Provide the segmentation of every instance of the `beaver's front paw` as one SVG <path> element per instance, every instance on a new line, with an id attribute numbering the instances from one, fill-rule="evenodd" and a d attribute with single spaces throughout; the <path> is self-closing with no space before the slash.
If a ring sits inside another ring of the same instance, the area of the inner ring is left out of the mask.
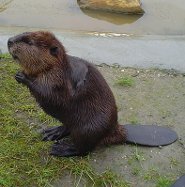
<path id="1" fill-rule="evenodd" d="M 15 78 L 18 83 L 27 84 L 28 80 L 26 76 L 23 72 L 18 72 L 15 76 Z"/>

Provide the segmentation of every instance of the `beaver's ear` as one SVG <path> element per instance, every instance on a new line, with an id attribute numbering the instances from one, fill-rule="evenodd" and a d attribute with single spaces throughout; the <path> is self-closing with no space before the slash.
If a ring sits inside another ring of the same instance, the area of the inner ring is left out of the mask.
<path id="1" fill-rule="evenodd" d="M 54 56 L 57 56 L 59 52 L 59 50 L 57 46 L 52 46 L 50 49 L 50 54 Z"/>

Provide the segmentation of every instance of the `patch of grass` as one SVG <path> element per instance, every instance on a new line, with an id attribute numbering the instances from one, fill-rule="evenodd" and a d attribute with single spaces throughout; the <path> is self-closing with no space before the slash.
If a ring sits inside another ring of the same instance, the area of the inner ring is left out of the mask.
<path id="1" fill-rule="evenodd" d="M 102 186 L 108 187 L 109 186 L 125 187 L 129 187 L 130 185 L 126 182 L 121 181 L 119 180 L 115 180 L 118 176 L 111 171 L 109 170 L 107 170 L 101 174 L 102 175 L 98 177 L 98 182 L 97 180 L 96 185 L 97 187 Z"/>
<path id="2" fill-rule="evenodd" d="M 158 178 L 159 176 L 159 174 L 157 170 L 153 168 L 149 169 L 144 175 L 145 176 L 143 176 L 146 181 L 154 180 Z"/>
<path id="3" fill-rule="evenodd" d="M 140 168 L 136 167 L 135 166 L 132 170 L 132 174 L 136 176 L 138 176 L 140 173 Z"/>
<path id="4" fill-rule="evenodd" d="M 131 77 L 122 77 L 118 79 L 117 78 L 116 84 L 120 86 L 129 87 L 133 86 L 134 84 L 134 79 Z"/>
<path id="5" fill-rule="evenodd" d="M 37 187 L 52 186 L 53 181 L 59 178 L 65 173 L 73 175 L 76 179 L 76 187 L 83 179 L 87 182 L 89 186 L 94 186 L 101 187 L 105 186 L 124 187 L 130 186 L 118 176 L 108 169 L 101 173 L 98 173 L 94 170 L 89 161 L 89 157 L 77 158 L 55 158 L 50 156 L 48 151 L 49 151 L 51 144 L 50 142 L 42 142 L 38 133 L 36 132 L 40 126 L 56 125 L 57 122 L 52 118 L 46 115 L 36 104 L 26 87 L 19 84 L 14 80 L 14 76 L 18 69 L 19 68 L 17 64 L 11 62 L 13 59 L 9 59 L 9 55 L 1 56 L 0 65 L 0 120 L 0 187 L 12 187 L 16 186 L 23 187 L 30 187 L 34 186 Z"/>
<path id="6" fill-rule="evenodd" d="M 165 177 L 159 177 L 157 180 L 157 182 L 156 187 L 168 187 L 172 185 L 172 180 L 164 176 Z"/>
<path id="7" fill-rule="evenodd" d="M 177 166 L 178 166 L 179 163 L 177 159 L 176 158 L 172 158 L 171 156 L 170 160 L 171 168 Z"/>
<path id="8" fill-rule="evenodd" d="M 143 168 L 143 162 L 146 160 L 142 152 L 138 150 L 137 146 L 135 146 L 135 151 L 129 156 L 128 163 L 131 167 L 132 169 L 132 171 L 131 171 L 133 175 L 137 176 L 141 175 Z"/>
<path id="9" fill-rule="evenodd" d="M 11 55 L 8 53 L 2 53 L 4 54 L 0 54 L 0 59 L 11 59 Z"/>
<path id="10" fill-rule="evenodd" d="M 139 122 L 136 116 L 131 116 L 129 120 L 130 123 L 134 125 L 138 124 Z"/>
<path id="11" fill-rule="evenodd" d="M 172 184 L 173 180 L 173 179 L 170 178 L 165 176 L 161 176 L 157 170 L 153 168 L 150 169 L 145 173 L 144 178 L 146 181 L 155 181 L 156 185 L 156 187 L 168 187 Z"/>
<path id="12" fill-rule="evenodd" d="M 137 148 L 137 145 L 136 148 L 134 155 L 135 160 L 140 161 L 138 162 L 142 161 L 146 161 L 145 160 L 143 153 L 139 152 Z"/>

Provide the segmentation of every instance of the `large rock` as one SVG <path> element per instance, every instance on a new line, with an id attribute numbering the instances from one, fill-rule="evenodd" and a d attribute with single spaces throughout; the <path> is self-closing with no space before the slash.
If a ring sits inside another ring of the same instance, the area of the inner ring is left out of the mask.
<path id="1" fill-rule="evenodd" d="M 88 9 L 99 10 L 113 12 L 119 13 L 136 14 L 143 14 L 144 12 L 141 6 L 140 0 L 77 0 L 80 7 L 80 8 L 84 9 Z"/>
<path id="2" fill-rule="evenodd" d="M 128 15 L 122 14 L 112 13 L 104 11 L 97 11 L 85 9 L 81 9 L 83 13 L 90 17 L 100 20 L 101 20 L 112 23 L 113 24 L 117 25 L 130 24 L 136 21 L 143 16 L 142 14 L 132 15 L 131 17 L 128 13 Z"/>

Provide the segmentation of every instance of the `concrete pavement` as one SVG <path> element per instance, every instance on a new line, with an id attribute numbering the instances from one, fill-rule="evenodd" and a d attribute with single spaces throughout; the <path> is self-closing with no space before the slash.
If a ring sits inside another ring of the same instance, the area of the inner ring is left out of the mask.
<path id="1" fill-rule="evenodd" d="M 169 69 L 173 68 L 174 69 L 185 72 L 185 36 L 156 36 L 152 35 L 146 36 L 136 36 L 120 34 L 108 33 L 102 33 L 92 32 L 90 33 L 84 32 L 55 31 L 56 36 L 58 37 L 65 47 L 68 53 L 68 54 L 84 58 L 96 64 L 104 63 L 109 64 L 118 64 L 122 66 L 137 67 L 142 67 L 146 68 L 153 67 Z M 7 46 L 6 48 L 7 39 L 11 36 L 22 32 L 27 30 L 25 29 L 18 29 L 9 31 L 4 29 L 5 30 L 0 30 L 0 48 L 2 52 L 7 52 Z"/>

